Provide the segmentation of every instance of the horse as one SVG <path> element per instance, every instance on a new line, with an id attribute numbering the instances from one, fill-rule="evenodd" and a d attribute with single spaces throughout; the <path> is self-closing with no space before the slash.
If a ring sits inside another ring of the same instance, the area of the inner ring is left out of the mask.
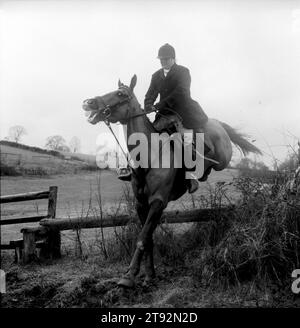
<path id="1" fill-rule="evenodd" d="M 163 211 L 170 201 L 175 201 L 187 191 L 185 180 L 185 169 L 171 166 L 167 168 L 149 168 L 138 167 L 133 170 L 131 182 L 133 191 L 136 201 L 136 210 L 142 225 L 137 241 L 136 248 L 127 271 L 121 278 L 117 285 L 132 289 L 135 285 L 135 279 L 139 272 L 143 255 L 145 262 L 145 284 L 150 283 L 155 276 L 155 271 L 153 257 L 153 234 L 160 221 Z M 105 121 L 107 124 L 119 122 L 127 127 L 127 147 L 130 153 L 134 146 L 128 143 L 130 135 L 137 132 L 143 133 L 149 141 L 151 134 L 157 132 L 145 112 L 141 107 L 133 91 L 137 81 L 137 75 L 133 75 L 129 87 L 119 81 L 117 90 L 84 101 L 82 107 L 87 117 L 89 123 L 94 124 Z M 260 150 L 249 142 L 246 135 L 240 133 L 230 126 L 215 119 L 209 119 L 203 128 L 204 138 L 210 149 L 204 160 L 204 175 L 199 181 L 205 181 L 212 170 L 221 171 L 227 167 L 232 157 L 232 141 L 245 155 L 251 152 L 261 154 Z M 171 149 L 171 161 L 175 151 Z"/>

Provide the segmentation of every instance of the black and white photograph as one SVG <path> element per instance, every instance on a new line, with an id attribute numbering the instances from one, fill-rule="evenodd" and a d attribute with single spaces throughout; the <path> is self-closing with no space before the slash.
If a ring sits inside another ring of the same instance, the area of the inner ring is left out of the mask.
<path id="1" fill-rule="evenodd" d="M 185 0 L 123 0 L 61 0 L 0 0 L 0 164 L 1 168 L 0 273 L 1 309 L 94 309 L 97 314 L 97 326 L 181 323 L 200 326 L 200 309 L 212 309 L 211 316 L 218 308 L 271 309 L 300 307 L 300 0 Z"/>

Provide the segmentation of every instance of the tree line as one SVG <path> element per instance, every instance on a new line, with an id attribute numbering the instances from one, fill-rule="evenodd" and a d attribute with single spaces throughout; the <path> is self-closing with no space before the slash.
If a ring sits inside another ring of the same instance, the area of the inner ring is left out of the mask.
<path id="1" fill-rule="evenodd" d="M 79 138 L 77 136 L 73 136 L 67 144 L 67 142 L 62 136 L 58 135 L 52 135 L 54 136 L 50 136 L 46 139 L 45 148 L 50 150 L 76 153 L 80 152 L 81 147 L 81 143 Z M 22 138 L 26 135 L 27 135 L 27 131 L 26 130 L 23 126 L 19 125 L 15 125 L 15 126 L 10 127 L 8 132 L 8 136 L 4 138 L 5 140 L 12 141 L 18 143 L 20 143 Z"/>

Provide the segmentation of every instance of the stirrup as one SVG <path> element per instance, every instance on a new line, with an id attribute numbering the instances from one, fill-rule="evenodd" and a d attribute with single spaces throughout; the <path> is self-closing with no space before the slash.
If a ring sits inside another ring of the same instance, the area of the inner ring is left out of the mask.
<path id="1" fill-rule="evenodd" d="M 118 171 L 118 179 L 122 180 L 123 181 L 131 181 L 131 170 L 128 166 L 128 168 L 120 168 Z"/>

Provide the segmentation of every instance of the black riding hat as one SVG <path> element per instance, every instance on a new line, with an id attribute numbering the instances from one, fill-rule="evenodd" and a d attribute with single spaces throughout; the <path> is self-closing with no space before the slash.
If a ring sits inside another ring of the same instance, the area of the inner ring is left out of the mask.
<path id="1" fill-rule="evenodd" d="M 156 57 L 160 59 L 163 58 L 174 58 L 175 60 L 175 50 L 172 46 L 167 43 L 166 44 L 160 47 L 158 53 L 158 57 Z"/>

